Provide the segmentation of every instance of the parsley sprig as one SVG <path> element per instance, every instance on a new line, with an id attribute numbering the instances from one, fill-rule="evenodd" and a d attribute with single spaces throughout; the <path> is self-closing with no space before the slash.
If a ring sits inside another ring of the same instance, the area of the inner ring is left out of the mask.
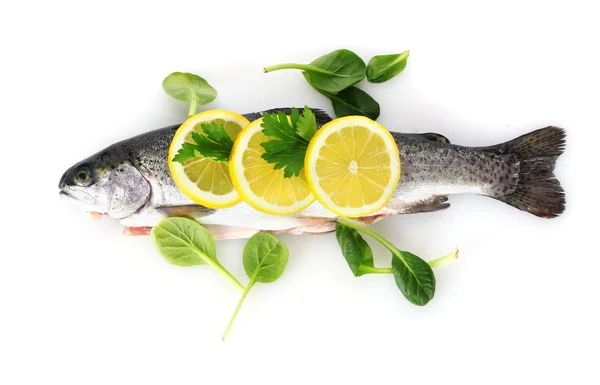
<path id="1" fill-rule="evenodd" d="M 283 169 L 285 178 L 289 178 L 293 176 L 298 176 L 304 165 L 304 160 L 308 146 L 308 144 L 318 129 L 315 116 L 311 109 L 306 106 L 301 115 L 297 108 L 292 109 L 289 117 L 282 112 L 272 114 L 264 113 L 262 122 L 263 132 L 270 139 L 260 144 L 266 151 L 261 157 L 268 162 L 274 164 L 274 170 Z"/>
<path id="2" fill-rule="evenodd" d="M 196 143 L 185 142 L 173 159 L 174 162 L 182 162 L 188 159 L 199 157 L 209 158 L 218 162 L 227 162 L 233 146 L 233 141 L 229 135 L 225 130 L 223 124 L 213 123 L 202 123 L 201 127 L 205 135 L 192 130 L 192 140 Z"/>
<path id="3" fill-rule="evenodd" d="M 266 151 L 261 157 L 268 162 L 274 164 L 274 170 L 284 169 L 284 178 L 289 178 L 293 176 L 298 176 L 304 165 L 304 160 L 309 142 L 315 134 L 318 128 L 315 115 L 310 108 L 305 107 L 301 114 L 297 108 L 292 108 L 289 118 L 284 112 L 280 112 L 271 114 L 265 113 L 261 124 L 262 132 L 270 139 L 260 144 Z M 198 157 L 208 158 L 220 162 L 227 162 L 233 147 L 233 140 L 225 130 L 223 125 L 214 122 L 200 124 L 204 135 L 192 130 L 192 142 L 184 142 L 173 159 L 175 163 Z"/>

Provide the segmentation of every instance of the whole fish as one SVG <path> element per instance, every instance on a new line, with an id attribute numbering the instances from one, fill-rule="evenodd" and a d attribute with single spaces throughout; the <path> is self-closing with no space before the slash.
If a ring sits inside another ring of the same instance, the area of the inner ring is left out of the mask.
<path id="1" fill-rule="evenodd" d="M 183 215 L 195 218 L 209 229 L 216 239 L 246 238 L 259 231 L 269 231 L 275 233 L 323 233 L 335 230 L 336 215 L 316 202 L 301 212 L 291 216 L 275 216 L 258 212 L 243 202 L 230 208 L 216 210 L 197 205 L 181 192 L 171 178 L 167 162 L 168 147 L 179 125 L 174 125 L 145 133 L 112 145 L 69 168 L 60 179 L 59 188 L 62 196 L 76 202 L 85 210 L 117 219 L 125 226 L 124 233 L 130 235 L 145 234 L 163 218 L 176 215 Z M 564 191 L 553 173 L 557 157 L 564 151 L 566 134 L 563 129 L 551 126 L 537 130 L 502 144 L 488 147 L 465 147 L 452 144 L 444 137 L 436 133 L 418 134 L 392 133 L 399 149 L 402 168 L 401 178 L 393 197 L 383 209 L 358 221 L 369 224 L 391 215 L 437 211 L 449 207 L 448 195 L 468 193 L 491 197 L 540 217 L 551 218 L 561 214 L 565 207 Z M 290 114 L 289 107 L 244 115 L 250 122 L 259 118 L 266 112 L 271 113 L 281 111 Z M 332 119 L 322 110 L 314 109 L 319 127 Z"/>

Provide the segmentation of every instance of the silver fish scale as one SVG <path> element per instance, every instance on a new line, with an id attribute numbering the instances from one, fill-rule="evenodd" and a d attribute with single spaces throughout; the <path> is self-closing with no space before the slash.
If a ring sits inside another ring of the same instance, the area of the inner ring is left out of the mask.
<path id="1" fill-rule="evenodd" d="M 392 133 L 400 152 L 402 172 L 400 182 L 392 200 L 381 212 L 388 214 L 428 211 L 437 207 L 431 207 L 432 201 L 436 201 L 435 196 L 442 196 L 459 193 L 471 193 L 489 195 L 507 194 L 513 191 L 518 179 L 518 160 L 511 155 L 498 155 L 484 148 L 471 148 L 427 140 L 411 134 Z M 132 164 L 139 168 L 152 184 L 152 203 L 155 207 L 189 205 L 195 204 L 181 192 L 171 179 L 167 161 L 168 147 L 178 126 L 172 126 L 140 135 L 115 145 L 125 147 L 126 151 L 118 151 L 130 155 Z M 248 117 L 256 119 L 258 115 Z M 320 213 L 320 209 L 312 209 Z"/>

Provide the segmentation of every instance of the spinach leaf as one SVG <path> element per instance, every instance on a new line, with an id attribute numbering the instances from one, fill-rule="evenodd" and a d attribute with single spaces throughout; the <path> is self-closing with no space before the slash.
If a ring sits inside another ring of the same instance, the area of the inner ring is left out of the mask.
<path id="1" fill-rule="evenodd" d="M 243 254 L 243 263 L 246 273 L 252 282 L 254 281 L 264 283 L 268 283 L 276 281 L 282 274 L 288 261 L 288 250 L 286 245 L 277 239 L 274 235 L 263 232 L 259 232 L 252 237 L 245 246 Z"/>
<path id="2" fill-rule="evenodd" d="M 363 60 L 353 52 L 346 49 L 340 49 L 320 57 L 309 64 L 303 64 L 287 63 L 265 67 L 263 71 L 268 72 L 284 69 L 297 69 L 302 70 L 310 74 L 313 83 L 320 89 L 330 93 L 335 94 L 361 81 L 366 76 L 366 66 Z"/>
<path id="3" fill-rule="evenodd" d="M 162 220 L 151 230 L 151 236 L 155 245 L 159 252 L 167 262 L 179 266 L 191 266 L 204 264 L 208 264 L 238 289 L 244 290 L 243 286 L 217 261 L 215 241 L 209 232 L 195 220 L 182 217 L 170 217 Z"/>
<path id="4" fill-rule="evenodd" d="M 181 217 L 171 217 L 163 220 L 156 226 L 152 229 L 151 234 L 157 248 L 163 257 L 170 263 L 179 266 L 191 266 L 205 264 L 207 260 L 217 261 L 215 241 L 207 230 L 192 219 Z"/>
<path id="5" fill-rule="evenodd" d="M 416 305 L 422 306 L 426 304 L 434 297 L 436 282 L 434 274 L 429 264 L 414 254 L 405 251 L 395 250 L 393 252 L 392 267 L 393 273 L 397 286 L 405 297 L 412 303 Z"/>
<path id="6" fill-rule="evenodd" d="M 178 100 L 190 102 L 189 116 L 194 115 L 196 111 L 197 104 L 206 105 L 215 99 L 217 95 L 217 91 L 204 79 L 194 74 L 179 72 L 174 72 L 166 77 L 162 82 L 163 89 L 168 95 Z"/>
<path id="7" fill-rule="evenodd" d="M 270 233 L 259 232 L 251 237 L 244 248 L 243 255 L 243 262 L 244 268 L 250 280 L 243 293 L 236 307 L 228 325 L 221 339 L 225 340 L 242 305 L 248 293 L 256 282 L 267 283 L 276 281 L 282 274 L 288 261 L 288 251 L 287 246 Z"/>
<path id="8" fill-rule="evenodd" d="M 342 253 L 348 264 L 353 274 L 357 277 L 362 275 L 368 273 L 368 267 L 374 267 L 372 250 L 365 240 L 361 236 L 358 231 L 350 227 L 339 222 L 336 222 L 336 237 L 341 249 Z"/>
<path id="9" fill-rule="evenodd" d="M 374 56 L 369 62 L 367 68 L 367 78 L 369 82 L 376 83 L 381 83 L 389 80 L 404 70 L 406 66 L 409 54 L 408 50 L 398 54 Z"/>
<path id="10" fill-rule="evenodd" d="M 310 85 L 316 90 L 331 100 L 336 117 L 341 117 L 345 116 L 358 115 L 365 116 L 375 121 L 380 115 L 380 104 L 372 98 L 369 94 L 354 86 L 345 89 L 336 94 L 329 93 L 317 87 L 312 80 L 312 76 L 308 73 L 304 73 L 305 78 Z"/>
<path id="11" fill-rule="evenodd" d="M 397 285 L 401 292 L 411 303 L 422 306 L 428 303 L 434 296 L 436 283 L 434 274 L 430 265 L 426 262 L 417 256 L 408 252 L 399 250 L 390 242 L 372 229 L 365 226 L 355 221 L 342 217 L 338 217 L 338 224 L 342 224 L 368 235 L 375 239 L 392 253 L 392 269 L 383 269 L 373 268 L 379 273 L 393 273 Z M 458 254 L 456 250 L 455 252 L 432 262 L 435 266 L 440 266 L 449 262 L 457 258 Z M 352 252 L 357 253 L 360 251 L 355 247 Z M 353 257 L 353 263 L 355 264 L 356 257 Z M 367 265 L 367 270 L 370 269 Z"/>
<path id="12" fill-rule="evenodd" d="M 380 106 L 378 102 L 374 100 L 371 96 L 364 91 L 358 88 L 353 86 L 342 91 L 330 98 L 336 115 L 338 117 L 357 115 L 365 116 L 375 121 L 380 115 Z"/>

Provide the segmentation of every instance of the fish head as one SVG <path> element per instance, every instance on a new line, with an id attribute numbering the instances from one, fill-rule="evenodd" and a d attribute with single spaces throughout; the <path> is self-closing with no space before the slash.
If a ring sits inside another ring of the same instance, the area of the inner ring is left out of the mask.
<path id="1" fill-rule="evenodd" d="M 76 164 L 65 172 L 59 182 L 60 195 L 67 199 L 76 203 L 84 210 L 108 215 L 113 218 L 121 219 L 130 216 L 144 206 L 149 200 L 151 193 L 151 186 L 149 182 L 139 170 L 128 161 L 119 161 L 115 162 L 114 155 L 100 153 Z"/>

